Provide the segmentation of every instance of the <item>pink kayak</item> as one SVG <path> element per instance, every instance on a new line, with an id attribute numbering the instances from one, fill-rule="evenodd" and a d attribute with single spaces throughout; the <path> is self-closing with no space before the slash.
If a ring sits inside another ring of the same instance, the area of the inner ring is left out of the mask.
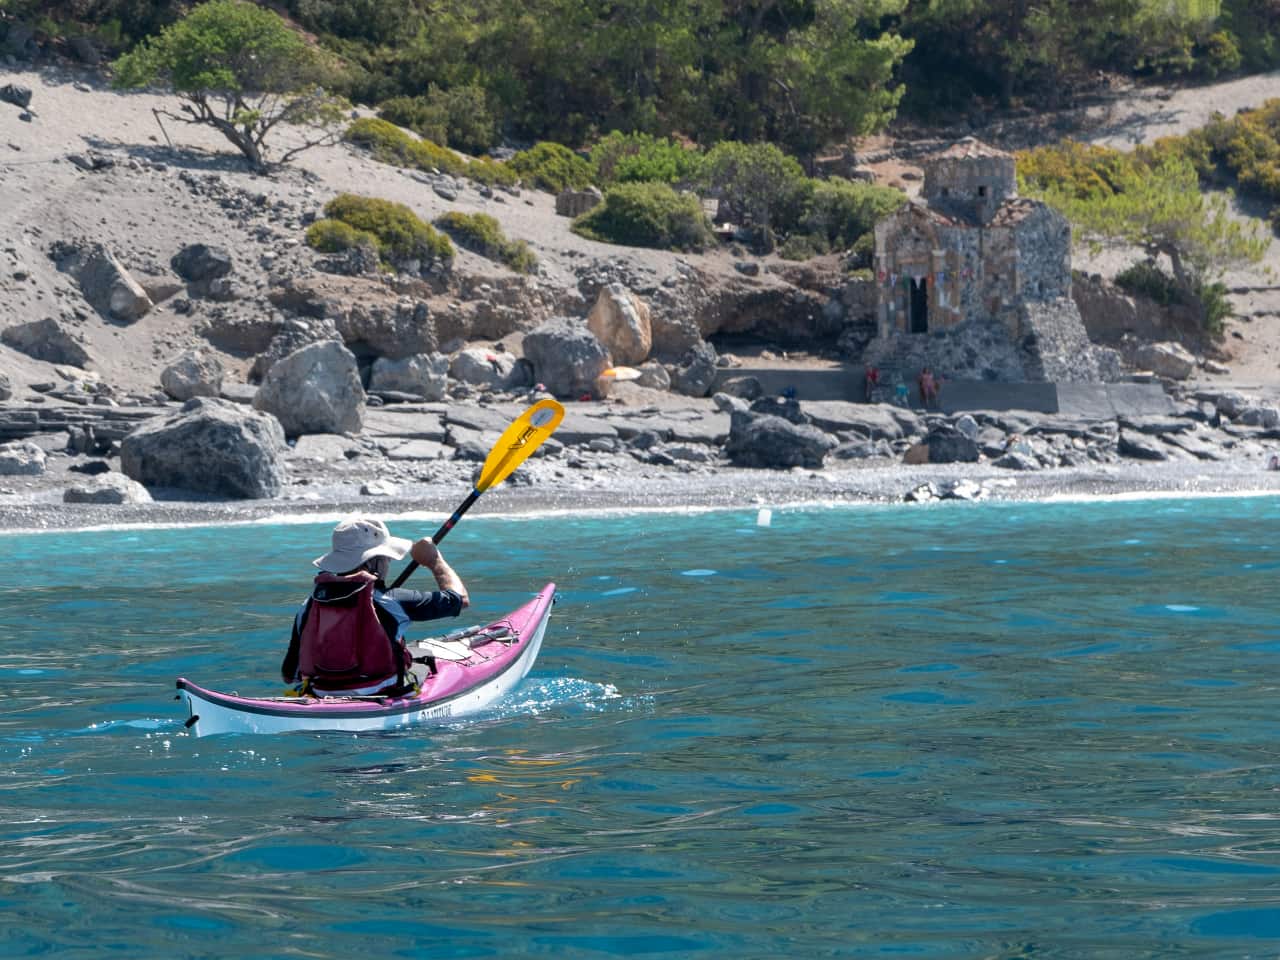
<path id="1" fill-rule="evenodd" d="M 198 737 L 224 733 L 280 733 L 292 731 L 380 731 L 441 722 L 479 712 L 511 692 L 528 673 L 538 653 L 556 594 L 554 583 L 547 584 L 533 599 L 501 619 L 486 625 L 412 643 L 416 654 L 430 656 L 436 670 L 424 679 L 417 693 L 399 696 L 317 697 L 308 696 L 256 698 L 211 691 L 183 678 L 177 679 L 178 698 L 185 701 L 190 716 L 185 725 Z"/>

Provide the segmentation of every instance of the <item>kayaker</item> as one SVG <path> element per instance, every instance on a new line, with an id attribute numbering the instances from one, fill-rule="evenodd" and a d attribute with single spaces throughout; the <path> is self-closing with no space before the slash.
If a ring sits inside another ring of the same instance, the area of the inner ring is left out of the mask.
<path id="1" fill-rule="evenodd" d="M 405 629 L 410 622 L 455 617 L 470 603 L 465 584 L 429 538 L 412 541 L 391 536 L 382 520 L 360 517 L 342 521 L 332 531 L 331 550 L 312 562 L 322 571 L 315 579 L 314 589 L 295 617 L 289 648 L 280 669 L 284 680 L 319 695 L 352 695 L 375 694 L 411 685 L 411 658 L 405 647 Z M 408 555 L 434 575 L 438 590 L 426 592 L 403 588 L 389 590 L 385 584 L 391 562 Z"/>

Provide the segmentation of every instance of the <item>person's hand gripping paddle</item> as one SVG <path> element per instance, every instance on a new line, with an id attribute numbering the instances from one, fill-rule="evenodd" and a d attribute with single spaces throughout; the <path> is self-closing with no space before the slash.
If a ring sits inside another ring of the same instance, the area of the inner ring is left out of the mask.
<path id="1" fill-rule="evenodd" d="M 564 408 L 558 401 L 549 398 L 540 401 L 527 410 L 509 426 L 492 448 L 485 461 L 473 490 L 433 536 L 432 541 L 438 544 L 485 491 L 506 479 L 557 428 L 564 416 Z M 419 565 L 412 560 L 390 585 L 392 589 L 400 587 Z"/>

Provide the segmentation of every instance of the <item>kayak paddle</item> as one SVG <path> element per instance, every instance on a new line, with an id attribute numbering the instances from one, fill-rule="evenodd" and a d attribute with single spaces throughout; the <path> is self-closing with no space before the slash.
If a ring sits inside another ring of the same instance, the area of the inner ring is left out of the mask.
<path id="1" fill-rule="evenodd" d="M 547 397 L 528 409 L 509 426 L 489 452 L 473 490 L 462 503 L 431 538 L 437 545 L 441 541 L 484 491 L 506 479 L 559 425 L 564 415 L 564 407 L 557 401 Z M 420 564 L 412 560 L 391 584 L 391 590 L 400 587 Z"/>

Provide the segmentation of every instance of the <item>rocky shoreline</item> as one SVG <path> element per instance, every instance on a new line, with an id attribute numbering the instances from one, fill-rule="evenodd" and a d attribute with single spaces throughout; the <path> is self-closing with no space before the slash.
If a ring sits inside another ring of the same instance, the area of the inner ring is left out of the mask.
<path id="1" fill-rule="evenodd" d="M 612 400 L 570 404 L 562 427 L 500 487 L 489 491 L 475 513 L 604 513 L 622 511 L 780 507 L 799 504 L 880 504 L 945 500 L 1043 500 L 1120 496 L 1280 493 L 1280 472 L 1268 467 L 1280 450 L 1280 411 L 1266 396 L 1204 390 L 1169 400 L 1169 413 L 1105 419 L 1031 413 L 1027 411 L 928 413 L 888 405 L 762 397 L 751 403 L 722 393 L 704 401 L 621 384 Z M 347 513 L 447 515 L 470 489 L 476 470 L 501 430 L 526 406 L 529 396 L 492 396 L 481 402 L 402 403 L 370 408 L 361 434 L 307 434 L 279 448 L 281 487 L 277 496 L 244 499 L 161 484 L 137 485 L 120 474 L 120 450 L 129 432 L 216 409 L 218 417 L 254 416 L 248 404 L 207 400 L 147 408 L 8 404 L 0 406 L 0 436 L 23 435 L 0 448 L 0 524 L 9 531 L 128 525 L 243 522 L 286 517 L 325 519 Z M 207 457 L 178 454 L 177 462 L 207 463 Z"/>

